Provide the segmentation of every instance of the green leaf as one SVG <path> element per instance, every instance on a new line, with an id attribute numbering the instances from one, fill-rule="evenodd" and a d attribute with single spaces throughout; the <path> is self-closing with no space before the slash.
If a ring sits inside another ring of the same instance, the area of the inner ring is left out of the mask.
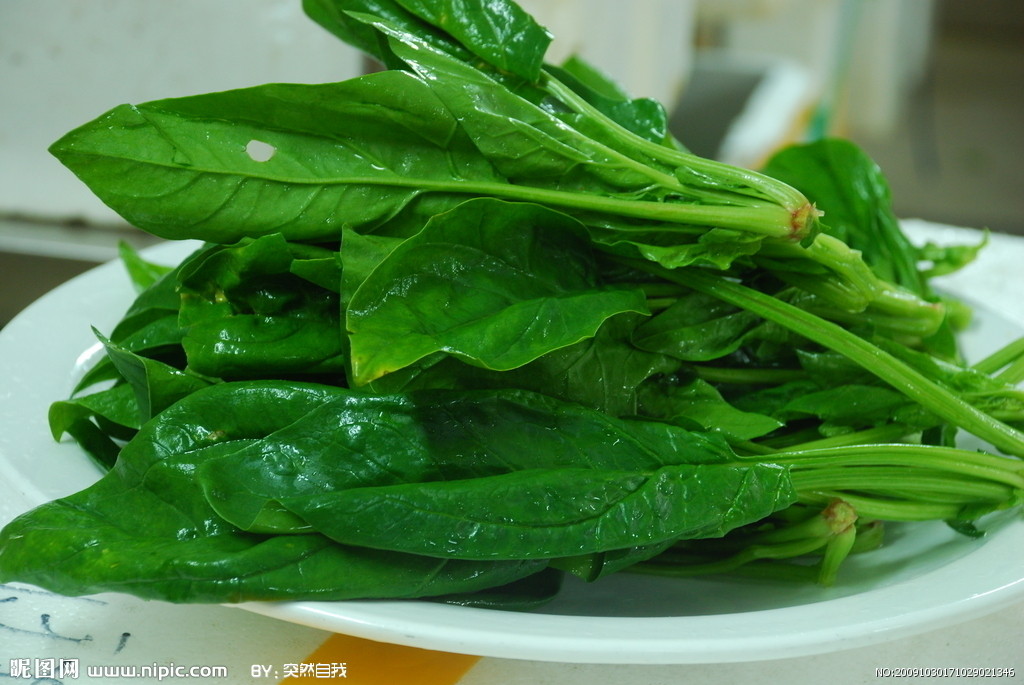
<path id="1" fill-rule="evenodd" d="M 917 428 L 926 428 L 937 423 L 933 415 L 914 410 L 915 406 L 903 395 L 889 388 L 869 385 L 848 384 L 806 393 L 790 400 L 779 410 L 778 415 L 788 418 L 811 416 L 819 417 L 823 422 L 819 429 L 824 435 L 833 435 L 886 424 L 895 421 L 902 423 L 918 423 Z"/>
<path id="2" fill-rule="evenodd" d="M 290 266 L 291 273 L 324 289 L 336 293 L 340 293 L 342 276 L 341 271 L 340 260 L 337 253 L 333 253 L 329 256 L 314 258 L 305 258 L 295 259 Z"/>
<path id="3" fill-rule="evenodd" d="M 600 410 L 613 416 L 628 416 L 637 414 L 637 389 L 647 379 L 656 374 L 674 372 L 679 363 L 665 356 L 640 350 L 630 343 L 630 336 L 642 315 L 623 314 L 607 319 L 594 336 L 569 346 L 552 351 L 525 365 L 506 371 L 494 371 L 468 365 L 453 357 L 440 354 L 430 356 L 411 366 L 378 379 L 365 386 L 374 394 L 387 394 L 420 389 L 440 388 L 465 390 L 506 389 L 516 388 L 540 393 Z"/>
<path id="4" fill-rule="evenodd" d="M 559 67 L 547 66 L 546 71 L 555 76 L 611 120 L 647 140 L 658 143 L 664 142 L 667 136 L 667 115 L 662 104 L 649 98 L 632 99 L 616 83 L 578 56 L 572 56 Z M 572 119 L 572 123 L 578 127 L 593 126 L 596 122 L 589 121 L 586 117 L 579 116 Z"/>
<path id="5" fill-rule="evenodd" d="M 111 387 L 89 394 L 53 403 L 50 410 L 51 431 L 55 439 L 59 439 L 66 430 L 68 425 L 80 416 L 88 416 L 101 419 L 126 429 L 128 434 L 139 428 L 138 412 L 132 387 L 122 384 L 118 384 Z"/>
<path id="6" fill-rule="evenodd" d="M 156 284 L 164 276 L 174 268 L 158 264 L 146 260 L 127 242 L 121 241 L 118 246 L 119 255 L 137 291 L 141 292 L 147 290 Z"/>
<path id="7" fill-rule="evenodd" d="M 299 253 L 302 263 L 307 264 L 311 248 L 294 246 L 277 233 L 211 250 L 182 270 L 179 280 L 182 297 L 179 322 L 185 332 L 182 343 L 190 369 L 205 376 L 229 379 L 261 377 L 277 374 L 312 374 L 338 372 L 345 367 L 345 350 L 341 336 L 338 294 L 294 273 L 295 253 Z M 332 255 L 328 271 L 338 274 Z"/>
<path id="8" fill-rule="evenodd" d="M 340 83 L 317 85 L 277 84 L 118 107 L 64 136 L 50 148 L 98 197 L 136 226 L 164 238 L 193 238 L 229 244 L 243 237 L 282 233 L 288 240 L 309 242 L 336 241 L 344 225 L 370 232 L 418 207 L 424 195 L 430 196 L 432 213 L 442 212 L 469 197 L 482 196 L 543 203 L 570 211 L 588 222 L 627 217 L 663 226 L 678 223 L 683 243 L 710 227 L 739 230 L 759 236 L 794 237 L 803 235 L 814 224 L 803 197 L 784 184 L 760 175 L 701 160 L 636 136 L 606 119 L 582 132 L 486 73 L 380 17 L 358 15 L 378 30 L 415 73 L 397 70 L 374 73 Z"/>
<path id="9" fill-rule="evenodd" d="M 473 593 L 450 595 L 432 598 L 436 601 L 462 606 L 511 611 L 521 611 L 535 609 L 555 598 L 561 589 L 563 574 L 559 571 L 550 567 L 509 584 Z"/>
<path id="10" fill-rule="evenodd" d="M 710 432 L 720 432 L 730 440 L 750 440 L 764 436 L 783 426 L 783 422 L 766 414 L 740 410 L 725 400 L 714 386 L 698 378 L 685 383 L 669 381 L 645 384 L 641 392 L 641 407 L 644 415 L 670 420 L 688 428 Z"/>
<path id="11" fill-rule="evenodd" d="M 699 293 L 691 293 L 679 298 L 665 310 L 638 327 L 633 336 L 633 343 L 642 349 L 668 355 L 686 361 L 707 361 L 722 358 L 737 350 L 762 325 L 762 320 L 754 314 Z"/>
<path id="12" fill-rule="evenodd" d="M 65 434 L 72 437 L 98 465 L 105 470 L 112 467 L 118 456 L 120 449 L 116 439 L 127 439 L 134 435 L 140 424 L 135 394 L 128 384 L 118 384 L 89 394 L 51 403 L 48 412 L 48 422 L 53 439 L 60 440 Z"/>
<path id="13" fill-rule="evenodd" d="M 148 467 L 139 472 L 117 467 L 84 491 L 41 506 L 17 518 L 0 531 L 0 582 L 25 582 L 71 596 L 113 591 L 161 601 L 214 603 L 299 599 L 328 601 L 378 597 L 417 597 L 477 591 L 508 583 L 541 570 L 545 562 L 462 562 L 340 546 L 319 535 L 260 536 L 244 533 L 223 522 L 209 508 L 192 478 L 198 462 L 225 448 L 222 444 L 203 449 L 193 442 L 185 442 L 143 458 Z M 125 460 L 132 462 L 134 448 L 152 449 L 143 432 L 142 441 L 126 448 Z"/>
<path id="14" fill-rule="evenodd" d="M 500 373 L 486 374 L 474 384 L 467 384 L 468 388 L 499 387 L 517 387 L 570 401 L 617 416 L 631 416 L 638 414 L 638 390 L 645 380 L 657 374 L 674 372 L 679 364 L 667 356 L 642 350 L 631 343 L 631 336 L 638 323 L 646 318 L 639 315 L 623 314 L 608 319 L 593 337 L 567 347 L 555 350 L 520 368 Z"/>
<path id="15" fill-rule="evenodd" d="M 550 468 L 653 469 L 669 463 L 722 463 L 735 457 L 724 441 L 659 422 L 626 421 L 542 395 L 515 390 L 466 392 L 422 391 L 381 397 L 343 389 L 290 383 L 253 382 L 216 385 L 190 396 L 158 419 L 167 434 L 160 437 L 166 444 L 180 444 L 180 434 L 257 437 L 259 442 L 203 466 L 202 485 L 221 516 L 246 529 L 262 525 L 266 506 L 281 499 L 357 487 L 489 476 L 519 470 Z"/>
<path id="16" fill-rule="evenodd" d="M 512 73 L 532 82 L 538 80 L 546 51 L 552 39 L 551 35 L 517 4 L 507 0 L 397 0 L 401 5 L 418 17 L 443 30 L 472 52 L 500 70 Z"/>
<path id="17" fill-rule="evenodd" d="M 303 0 L 302 5 L 305 12 L 311 19 L 336 36 L 390 68 L 400 67 L 400 61 L 392 53 L 377 31 L 363 22 L 354 18 L 350 13 L 362 13 L 380 17 L 427 41 L 435 47 L 467 60 L 471 58 L 471 53 L 458 43 L 449 35 L 415 16 L 395 0 Z"/>
<path id="18" fill-rule="evenodd" d="M 612 253 L 633 258 L 638 257 L 671 269 L 689 266 L 708 266 L 722 270 L 730 268 L 737 260 L 757 253 L 761 249 L 762 237 L 754 234 L 724 229 L 706 229 L 696 236 L 689 236 L 677 226 L 641 225 L 630 225 L 624 222 L 603 221 L 602 225 L 590 227 L 591 238 L 596 244 L 604 246 Z"/>
<path id="19" fill-rule="evenodd" d="M 135 401 L 139 415 L 139 426 L 181 398 L 199 389 L 210 385 L 212 381 L 187 370 L 182 371 L 164 363 L 131 352 L 114 344 L 96 332 L 97 337 L 104 343 L 108 357 L 118 371 L 135 393 Z"/>
<path id="20" fill-rule="evenodd" d="M 674 540 L 669 540 L 664 542 L 561 558 L 551 560 L 551 568 L 556 568 L 575 575 L 588 582 L 592 582 L 602 577 L 622 570 L 660 554 L 678 542 Z"/>
<path id="21" fill-rule="evenodd" d="M 158 420 L 173 432 L 177 416 L 200 420 L 205 406 L 235 407 L 275 418 L 261 429 L 265 437 L 199 466 L 199 480 L 210 502 L 221 516 L 245 529 L 260 532 L 302 533 L 310 527 L 340 541 L 344 536 L 372 536 L 355 544 L 398 549 L 417 547 L 426 555 L 491 558 L 565 556 L 642 545 L 681 535 L 719 535 L 730 527 L 755 520 L 792 499 L 783 469 L 724 463 L 731 455 L 724 443 L 665 424 L 615 420 L 602 414 L 526 392 L 447 393 L 437 391 L 386 397 L 362 395 L 341 390 L 278 384 L 217 385 L 187 398 Z M 434 525 L 453 524 L 446 538 L 462 538 L 453 516 L 472 519 L 463 525 L 498 526 L 476 540 L 445 543 L 436 538 Z M 188 431 L 220 433 L 216 425 L 232 425 L 231 414 L 221 410 L 222 419 L 208 418 Z M 410 529 L 408 516 L 395 517 L 396 510 L 409 504 L 432 521 Z M 579 518 L 585 534 L 566 536 L 566 516 Z M 697 504 L 689 493 L 692 487 L 714 495 Z M 390 539 L 395 521 L 402 521 L 404 542 Z M 602 516 L 632 522 L 628 527 L 602 521 Z M 255 427 L 255 422 L 240 412 L 236 418 Z M 438 497 L 436 517 L 426 513 Z M 660 468 L 667 463 L 685 465 L 671 470 Z M 462 513 L 448 514 L 445 501 Z M 294 513 L 299 519 L 283 518 L 282 511 Z M 374 517 L 377 533 L 368 533 Z M 218 439 L 231 439 L 237 428 Z M 530 528 L 534 537 L 518 529 Z"/>
<path id="22" fill-rule="evenodd" d="M 989 244 L 989 234 L 986 230 L 981 239 L 975 245 L 939 245 L 929 242 L 918 249 L 918 258 L 927 264 L 923 272 L 926 279 L 950 274 L 956 272 L 974 261 L 980 251 Z"/>
<path id="23" fill-rule="evenodd" d="M 182 332 L 177 322 L 180 303 L 178 288 L 178 274 L 184 265 L 203 254 L 209 247 L 204 247 L 196 250 L 175 267 L 161 274 L 136 297 L 109 334 L 110 340 L 123 349 L 174 364 L 185 364 L 180 344 Z M 120 374 L 108 357 L 104 357 L 83 375 L 74 390 L 80 392 L 99 383 L 121 379 Z"/>
<path id="24" fill-rule="evenodd" d="M 380 398 L 325 386 L 277 382 L 214 385 L 192 393 L 148 422 L 123 450 L 116 467 L 90 488 L 22 515 L 0 532 L 0 580 L 30 582 L 61 593 L 76 595 L 113 590 L 169 601 L 231 602 L 258 599 L 340 599 L 358 597 L 406 597 L 475 592 L 537 573 L 546 561 L 460 562 L 334 544 L 311 532 L 275 536 L 242 532 L 216 515 L 205 498 L 223 505 L 226 491 L 241 492 L 259 482 L 280 494 L 316 491 L 333 479 L 379 484 L 424 476 L 423 468 L 484 476 L 526 466 L 525 474 L 535 474 L 528 463 L 585 465 L 596 479 L 628 464 L 658 466 L 668 457 L 722 467 L 731 454 L 722 443 L 660 423 L 626 423 L 537 395 L 449 394 Z M 716 504 L 719 513 L 691 530 L 711 532 L 748 509 L 791 497 L 783 469 L 769 468 L 779 487 L 772 492 L 758 492 L 756 477 L 736 486 L 748 493 L 740 507 L 729 501 L 730 488 Z M 660 506 L 684 506 L 687 500 L 669 496 Z M 335 430 L 323 431 L 332 412 L 340 419 Z M 518 448 L 524 442 L 542 445 L 541 453 Z M 210 481 L 216 465 L 228 479 Z M 609 440 L 616 431 L 628 431 L 629 439 Z M 257 456 L 277 462 L 274 468 L 259 463 Z M 202 472 L 206 497 L 194 477 Z M 310 466 L 299 479 L 293 467 Z M 338 462 L 347 453 L 355 460 Z"/>
<path id="25" fill-rule="evenodd" d="M 786 486 L 787 471 L 777 466 L 712 465 L 665 466 L 652 473 L 585 469 L 538 469 L 464 480 L 355 488 L 284 500 L 280 503 L 330 538 L 349 544 L 457 559 L 537 559 L 600 552 L 682 538 L 718 537 L 735 527 L 761 519 L 793 500 Z"/>
<path id="26" fill-rule="evenodd" d="M 595 266 L 576 235 L 581 227 L 567 216 L 539 206 L 478 199 L 432 219 L 419 234 L 395 248 L 353 294 L 346 311 L 355 384 L 364 384 L 440 351 L 484 368 L 504 370 L 520 367 L 546 353 L 592 337 L 605 319 L 625 311 L 646 312 L 642 291 L 597 287 Z"/>
<path id="27" fill-rule="evenodd" d="M 380 72 L 340 83 L 317 85 L 278 84 L 119 107 L 62 137 L 50 150 L 103 200 L 130 222 L 154 234 L 171 239 L 192 238 L 231 244 L 243 237 L 282 232 L 291 240 L 338 240 L 342 225 L 373 227 L 390 218 L 418 194 L 430 189 L 447 190 L 459 179 L 500 182 L 487 161 L 459 134 L 457 123 L 426 86 L 405 72 Z M 247 151 L 252 141 L 271 146 L 273 154 L 262 162 Z"/>
<path id="28" fill-rule="evenodd" d="M 342 241 L 342 249 L 339 255 L 342 271 L 342 283 L 341 294 L 343 303 L 346 308 L 351 296 L 380 263 L 384 261 L 391 252 L 403 242 L 403 238 L 370 234 L 365 235 L 353 230 L 344 230 Z"/>
<path id="29" fill-rule="evenodd" d="M 193 325 L 183 341 L 190 369 L 199 374 L 222 379 L 264 378 L 285 375 L 313 376 L 323 374 L 340 377 L 345 368 L 344 348 L 337 320 L 311 321 L 287 317 L 268 317 L 241 314 L 228 317 L 220 321 L 209 321 Z"/>
<path id="30" fill-rule="evenodd" d="M 560 119 L 475 67 L 434 48 L 417 36 L 409 34 L 377 17 L 360 16 L 390 39 L 391 49 L 410 67 L 452 113 L 458 113 L 460 124 L 476 146 L 500 174 L 511 182 L 583 192 L 630 193 L 643 192 L 652 185 L 652 170 L 643 164 L 568 126 Z M 661 175 L 662 180 L 676 185 L 671 176 Z"/>

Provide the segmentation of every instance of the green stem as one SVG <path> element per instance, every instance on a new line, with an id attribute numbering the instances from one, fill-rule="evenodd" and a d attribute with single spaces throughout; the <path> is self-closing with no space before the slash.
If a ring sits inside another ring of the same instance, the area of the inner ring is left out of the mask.
<path id="1" fill-rule="evenodd" d="M 773 580 L 797 583 L 813 583 L 819 579 L 819 569 L 815 566 L 794 563 L 783 560 L 756 560 L 726 571 L 727 575 L 760 580 Z M 642 562 L 627 568 L 624 572 L 673 577 L 689 577 L 706 574 L 698 566 L 708 561 L 705 557 L 689 557 L 672 560 Z M 687 572 L 687 568 L 697 569 Z"/>
<path id="2" fill-rule="evenodd" d="M 766 206 L 707 205 L 622 199 L 600 195 L 556 190 L 506 183 L 464 181 L 459 183 L 426 181 L 414 178 L 407 184 L 396 180 L 381 181 L 373 179 L 351 179 L 352 184 L 366 182 L 384 185 L 410 185 L 426 190 L 484 195 L 551 205 L 564 208 L 601 212 L 617 216 L 642 219 L 649 223 L 664 222 L 699 228 L 695 235 L 703 234 L 710 227 L 726 228 L 781 239 L 792 239 L 793 233 L 791 213 L 781 206 Z"/>
<path id="3" fill-rule="evenodd" d="M 769 295 L 716 275 L 698 270 L 672 271 L 648 262 L 629 260 L 635 267 L 746 309 L 845 356 L 948 422 L 964 429 L 1009 454 L 1024 458 L 1024 434 L 969 404 L 947 389 L 883 350 L 838 325 L 820 318 Z"/>
<path id="4" fill-rule="evenodd" d="M 994 377 L 999 381 L 1011 385 L 1017 384 L 1024 380 L 1024 356 L 1018 358 L 1007 366 L 999 373 Z"/>
<path id="5" fill-rule="evenodd" d="M 1024 337 L 1022 337 L 1006 345 L 975 364 L 973 368 L 985 374 L 992 375 L 1004 367 L 1014 362 L 1020 362 L 1024 357 Z"/>
<path id="6" fill-rule="evenodd" d="M 1024 466 L 1020 461 L 957 448 L 927 445 L 905 444 L 868 444 L 828 448 L 792 450 L 774 452 L 771 457 L 772 462 L 791 466 L 795 469 L 830 467 L 855 467 L 884 465 L 938 470 L 1001 483 L 1024 491 Z"/>
<path id="7" fill-rule="evenodd" d="M 892 521 L 927 521 L 956 519 L 962 511 L 962 504 L 927 503 L 896 500 L 888 500 L 843 492 L 827 491 L 802 494 L 800 500 L 807 503 L 824 504 L 836 498 L 841 499 L 854 507 L 862 518 Z"/>
<path id="8" fill-rule="evenodd" d="M 923 299 L 914 293 L 878 277 L 864 261 L 860 252 L 851 248 L 841 240 L 826 234 L 821 234 L 809 245 L 778 241 L 764 244 L 761 255 L 772 257 L 782 257 L 805 263 L 809 260 L 825 267 L 835 275 L 832 279 L 803 273 L 799 270 L 788 274 L 784 266 L 770 267 L 777 276 L 857 314 L 870 306 L 872 316 L 881 324 L 905 329 L 917 335 L 929 335 L 937 331 L 944 319 L 945 311 L 941 305 Z"/>
<path id="9" fill-rule="evenodd" d="M 842 563 L 852 551 L 857 538 L 857 527 L 851 524 L 844 530 L 830 538 L 825 548 L 824 557 L 820 565 L 818 580 L 819 584 L 827 587 L 834 584 L 840 567 Z"/>
<path id="10" fill-rule="evenodd" d="M 1001 484 L 959 478 L 930 469 L 913 469 L 884 466 L 879 467 L 864 466 L 856 468 L 824 468 L 809 470 L 795 470 L 790 473 L 794 487 L 799 492 L 850 490 L 868 492 L 874 489 L 883 490 L 887 493 L 897 489 L 904 499 L 913 500 L 915 491 L 928 495 L 935 494 L 961 495 L 969 502 L 1004 502 L 1012 500 L 1014 489 Z"/>
<path id="11" fill-rule="evenodd" d="M 812 516 L 798 523 L 783 526 L 757 535 L 748 542 L 752 544 L 759 545 L 777 544 L 810 538 L 824 538 L 834 534 L 829 523 L 821 513 Z"/>
<path id="12" fill-rule="evenodd" d="M 681 577 L 710 574 L 731 573 L 757 560 L 794 558 L 810 554 L 824 547 L 829 539 L 825 537 L 812 537 L 775 544 L 753 545 L 728 558 L 712 561 L 700 561 L 688 564 L 684 558 L 673 559 L 671 555 L 664 555 L 664 560 L 660 557 L 653 561 L 635 565 L 629 570 L 648 574 Z"/>
<path id="13" fill-rule="evenodd" d="M 806 211 L 811 206 L 805 196 L 789 185 L 760 173 L 707 159 L 651 141 L 630 131 L 605 115 L 550 73 L 545 73 L 543 83 L 546 90 L 571 109 L 592 119 L 600 121 L 609 132 L 625 145 L 633 148 L 653 159 L 673 167 L 682 167 L 696 172 L 700 176 L 709 176 L 721 182 L 734 193 L 767 199 L 787 209 L 796 218 L 797 213 L 802 213 L 800 220 L 808 223 L 796 230 L 796 235 L 807 235 L 818 213 Z"/>
<path id="14" fill-rule="evenodd" d="M 976 492 L 961 492 L 954 488 L 933 488 L 921 487 L 909 492 L 894 486 L 894 488 L 874 487 L 869 491 L 857 492 L 857 494 L 893 501 L 950 505 L 958 505 L 962 507 L 973 507 L 984 506 L 1000 508 L 1005 505 L 1009 506 L 1014 500 L 1014 491 L 1006 490 L 999 492 L 992 492 L 990 497 L 981 496 Z"/>

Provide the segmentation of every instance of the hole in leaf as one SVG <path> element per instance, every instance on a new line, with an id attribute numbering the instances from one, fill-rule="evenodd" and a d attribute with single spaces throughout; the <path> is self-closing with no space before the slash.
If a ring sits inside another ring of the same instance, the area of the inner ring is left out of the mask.
<path id="1" fill-rule="evenodd" d="M 260 162 L 265 162 L 270 160 L 276 152 L 276 148 L 271 144 L 261 141 L 253 139 L 248 142 L 246 146 L 246 152 L 253 161 Z"/>

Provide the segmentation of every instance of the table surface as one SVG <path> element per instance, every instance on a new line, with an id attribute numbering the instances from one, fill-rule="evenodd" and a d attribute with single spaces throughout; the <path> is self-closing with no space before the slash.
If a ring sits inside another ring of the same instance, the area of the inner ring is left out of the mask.
<path id="1" fill-rule="evenodd" d="M 769 682 L 845 684 L 875 682 L 884 679 L 875 669 L 924 668 L 968 669 L 973 668 L 1013 669 L 997 677 L 974 677 L 976 672 L 945 671 L 941 677 L 980 682 L 1021 682 L 1024 678 L 1024 602 L 1008 606 L 986 617 L 869 647 L 842 649 L 824 655 L 768 661 L 721 664 L 641 666 L 624 665 L 565 664 L 457 655 L 379 643 L 287 623 L 230 607 L 173 605 L 117 595 L 67 599 L 23 584 L 0 584 L 0 682 L 70 683 L 155 682 L 172 679 L 169 668 L 224 667 L 227 675 L 192 672 L 201 679 L 219 683 L 294 682 L 334 679 L 353 683 L 391 685 L 557 685 L 596 684 L 637 685 Z M 1024 328 L 1024 301 L 1019 287 L 1024 256 L 1024 237 L 996 234 L 974 264 L 940 281 L 950 290 L 960 293 L 969 285 L 970 293 Z M 978 231 L 909 220 L 904 225 L 912 240 L 957 243 L 977 241 Z M 0 484 L 0 525 L 27 508 Z M 130 677 L 131 670 L 96 672 L 99 667 L 148 670 L 150 677 Z M 1019 558 L 1006 561 L 1024 566 L 1024 549 Z M 923 682 L 926 678 L 910 678 L 906 682 Z"/>

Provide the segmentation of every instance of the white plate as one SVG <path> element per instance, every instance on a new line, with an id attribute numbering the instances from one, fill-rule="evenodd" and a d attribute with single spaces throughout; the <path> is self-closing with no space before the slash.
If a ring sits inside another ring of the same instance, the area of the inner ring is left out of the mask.
<path id="1" fill-rule="evenodd" d="M 414 601 L 247 603 L 240 608 L 292 622 L 376 640 L 445 651 L 497 657 L 580 663 L 719 663 L 794 657 L 857 647 L 925 631 L 983 615 L 1024 598 L 1024 522 L 1017 512 L 1000 517 L 989 536 L 977 541 L 954 534 L 941 523 L 894 527 L 888 547 L 849 560 L 836 588 L 716 579 L 676 580 L 621 574 L 590 585 L 570 581 L 557 601 L 534 613 L 503 612 Z M 45 417 L 49 403 L 64 396 L 101 350 L 90 332 L 91 325 L 107 333 L 133 298 L 120 263 L 105 264 L 57 288 L 24 311 L 0 333 L 0 468 L 3 472 L 2 497 L 22 499 L 22 509 L 79 490 L 99 477 L 96 469 L 74 444 L 51 441 Z M 965 337 L 968 352 L 974 359 L 1020 334 L 1017 327 L 981 309 L 976 324 Z M 172 265 L 196 245 L 171 242 L 147 253 L 154 260 Z"/>

